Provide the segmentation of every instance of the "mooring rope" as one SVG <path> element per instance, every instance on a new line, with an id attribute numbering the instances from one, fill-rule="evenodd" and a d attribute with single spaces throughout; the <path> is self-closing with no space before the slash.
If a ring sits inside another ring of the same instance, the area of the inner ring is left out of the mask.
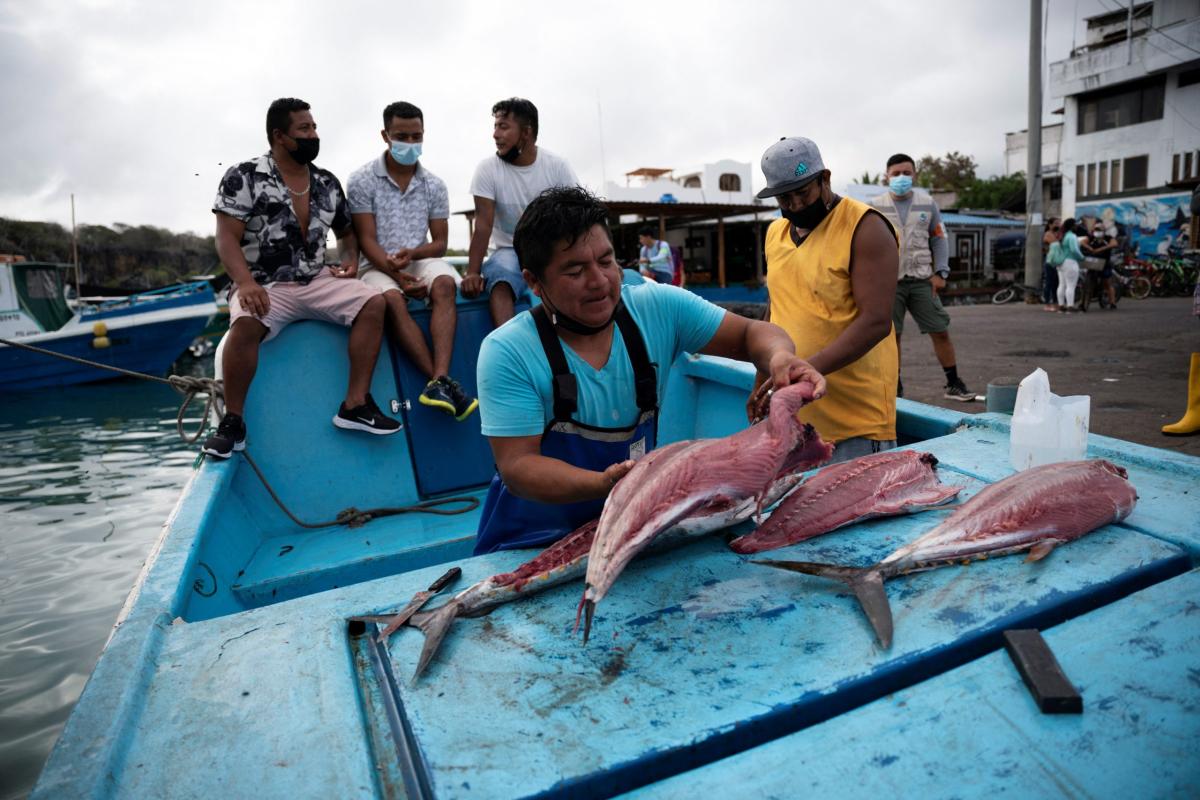
<path id="1" fill-rule="evenodd" d="M 176 420 L 176 428 L 179 435 L 188 445 L 194 444 L 209 426 L 214 412 L 219 423 L 225 414 L 222 381 L 213 378 L 175 375 L 164 377 L 152 375 L 57 352 L 25 343 L 0 338 L 0 344 L 6 345 L 117 373 L 126 376 L 168 385 L 182 395 L 183 399 Z M 247 450 L 240 451 L 275 503 L 295 524 L 308 529 L 314 529 L 342 525 L 355 528 L 377 518 L 409 513 L 424 513 L 440 515 L 456 515 L 470 512 L 480 505 L 478 497 L 460 496 L 434 499 L 407 506 L 382 507 L 362 510 L 352 507 L 343 510 L 332 520 L 316 523 L 303 522 L 285 505 Z M 189 436 L 183 431 L 183 421 L 186 413 L 198 394 L 207 395 L 200 424 L 195 433 Z M 461 505 L 461 508 L 441 508 L 448 505 Z"/>

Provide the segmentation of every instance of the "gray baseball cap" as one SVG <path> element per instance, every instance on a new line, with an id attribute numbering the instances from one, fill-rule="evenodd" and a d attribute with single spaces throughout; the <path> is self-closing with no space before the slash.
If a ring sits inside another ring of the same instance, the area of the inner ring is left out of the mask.
<path id="1" fill-rule="evenodd" d="M 785 137 L 766 150 L 761 159 L 761 168 L 767 182 L 766 188 L 756 194 L 758 198 L 763 199 L 777 196 L 803 187 L 818 177 L 825 169 L 818 147 L 813 141 L 802 137 Z"/>

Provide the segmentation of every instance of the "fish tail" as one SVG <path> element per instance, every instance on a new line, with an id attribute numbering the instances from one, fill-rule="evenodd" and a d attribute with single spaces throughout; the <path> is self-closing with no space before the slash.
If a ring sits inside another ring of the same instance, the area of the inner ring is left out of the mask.
<path id="1" fill-rule="evenodd" d="M 427 667 L 440 647 L 445 636 L 452 624 L 461 615 L 461 604 L 455 600 L 432 610 L 420 612 L 410 618 L 409 623 L 421 630 L 425 638 L 419 661 L 412 678 L 414 684 Z"/>
<path id="2" fill-rule="evenodd" d="M 835 580 L 847 585 L 854 593 L 873 628 L 882 647 L 886 649 L 890 647 L 893 634 L 893 623 L 891 610 L 884 587 L 884 575 L 879 566 L 859 568 L 808 562 L 769 560 L 755 560 L 754 563 Z"/>

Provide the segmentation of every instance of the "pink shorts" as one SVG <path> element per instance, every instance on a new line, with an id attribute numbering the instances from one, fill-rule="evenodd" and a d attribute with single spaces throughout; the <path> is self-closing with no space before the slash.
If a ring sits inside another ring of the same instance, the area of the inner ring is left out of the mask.
<path id="1" fill-rule="evenodd" d="M 263 318 L 256 317 L 242 307 L 237 291 L 232 292 L 229 303 L 231 328 L 242 317 L 254 318 L 269 329 L 264 341 L 274 338 L 291 322 L 309 319 L 321 320 L 347 327 L 351 326 L 366 302 L 379 295 L 379 290 L 357 279 L 333 277 L 326 269 L 307 284 L 288 282 L 271 283 L 265 287 L 269 298 L 269 311 Z"/>

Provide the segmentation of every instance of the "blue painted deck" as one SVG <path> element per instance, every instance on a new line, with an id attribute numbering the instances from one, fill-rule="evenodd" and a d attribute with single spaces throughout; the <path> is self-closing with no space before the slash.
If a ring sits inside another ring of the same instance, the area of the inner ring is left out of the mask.
<path id="1" fill-rule="evenodd" d="M 638 798 L 689 798 L 721 796 L 733 785 L 744 797 L 789 798 L 800 796 L 957 797 L 1195 797 L 1200 794 L 1200 761 L 1195 750 L 1200 738 L 1200 571 L 1193 571 L 1046 631 L 1045 638 L 1084 699 L 1083 715 L 1041 715 L 1006 652 L 998 652 L 796 734 L 633 793 Z"/>
<path id="2" fill-rule="evenodd" d="M 387 659 L 396 683 L 380 680 L 365 662 L 362 640 L 349 637 L 345 617 L 396 608 L 455 562 L 465 571 L 458 588 L 527 560 L 529 552 L 468 558 L 478 512 L 455 517 L 391 517 L 357 528 L 300 529 L 275 508 L 243 459 L 202 464 L 169 521 L 35 790 L 35 796 L 188 797 L 398 797 L 403 776 L 381 709 L 393 697 L 413 738 L 418 778 L 438 797 L 603 796 L 698 772 L 707 766 L 871 709 L 893 692 L 915 691 L 931 678 L 994 661 L 1001 629 L 1081 622 L 1106 609 L 1128 609 L 1128 624 L 1149 624 L 1159 613 L 1136 594 L 1191 570 L 1200 542 L 1195 496 L 1200 460 L 1093 436 L 1090 451 L 1127 465 L 1142 498 L 1134 515 L 1030 565 L 1014 557 L 909 576 L 888 584 L 897 627 L 893 649 L 881 652 L 855 601 L 834 584 L 749 564 L 715 538 L 632 564 L 600 608 L 588 647 L 570 633 L 581 586 L 569 585 L 454 627 L 432 668 L 415 687 L 407 684 L 423 639 L 409 628 L 392 638 Z M 405 504 L 432 496 L 480 494 L 491 463 L 430 464 L 423 447 L 456 453 L 479 449 L 478 418 L 459 424 L 414 402 L 422 384 L 390 347 L 377 365 L 371 392 L 385 410 L 395 402 L 406 429 L 392 438 L 348 434 L 329 425 L 345 383 L 345 332 L 319 323 L 301 323 L 266 345 L 248 404 L 249 450 L 302 519 L 331 519 L 341 508 Z M 941 458 L 944 480 L 963 483 L 966 496 L 1008 473 L 1006 418 L 964 415 L 900 401 L 900 435 Z M 663 440 L 721 435 L 740 428 L 751 368 L 719 359 L 685 358 L 671 374 Z M 868 564 L 936 523 L 946 510 L 859 525 L 779 552 L 781 557 Z M 473 354 L 486 328 L 486 304 L 460 304 L 459 352 Z M 1149 793 L 1170 793 L 1152 770 L 1139 772 Z M 996 701 L 1001 714 L 1016 714 L 1020 696 Z M 475 370 L 454 368 L 472 391 Z M 722 794 L 742 791 L 733 770 Z M 1193 583 L 1175 596 L 1197 599 Z"/>

